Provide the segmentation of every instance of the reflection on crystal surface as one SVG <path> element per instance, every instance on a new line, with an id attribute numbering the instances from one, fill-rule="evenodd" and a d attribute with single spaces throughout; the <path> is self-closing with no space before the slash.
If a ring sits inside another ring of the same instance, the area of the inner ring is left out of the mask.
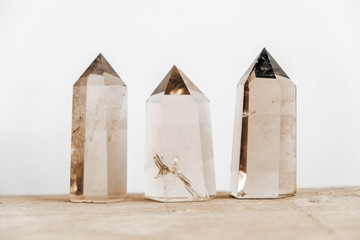
<path id="1" fill-rule="evenodd" d="M 231 171 L 231 193 L 234 197 L 241 198 L 274 198 L 296 194 L 296 87 L 266 49 L 263 50 L 239 82 L 237 92 L 235 123 L 234 131 L 233 150 L 233 155 Z"/>
<path id="2" fill-rule="evenodd" d="M 206 200 L 216 195 L 215 184 L 211 127 L 209 103 L 208 99 L 201 92 L 179 69 L 174 66 L 155 90 L 147 101 L 146 134 L 145 186 L 145 196 L 150 199 L 167 202 L 178 201 L 197 201 Z"/>
<path id="3" fill-rule="evenodd" d="M 73 86 L 73 106 L 71 160 L 71 171 L 70 200 L 76 202 L 109 202 L 123 199 L 126 192 L 126 172 L 127 150 L 127 89 L 124 83 L 101 54 L 98 56 Z"/>

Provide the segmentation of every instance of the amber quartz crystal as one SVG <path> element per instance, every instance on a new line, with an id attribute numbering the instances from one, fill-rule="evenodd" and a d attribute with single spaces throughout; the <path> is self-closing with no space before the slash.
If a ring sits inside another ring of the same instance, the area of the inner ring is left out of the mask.
<path id="1" fill-rule="evenodd" d="M 184 73 L 174 66 L 147 100 L 146 127 L 145 193 L 146 198 L 164 202 L 191 201 L 204 201 L 216 195 L 211 124 L 209 104 L 209 100 L 189 79 Z"/>
<path id="2" fill-rule="evenodd" d="M 100 53 L 96 58 L 73 86 L 73 106 L 72 125 L 71 148 L 70 200 L 74 202 L 108 202 L 117 201 L 123 199 L 126 193 L 127 155 L 127 87 L 103 56 Z"/>
<path id="3" fill-rule="evenodd" d="M 231 195 L 237 198 L 275 198 L 294 195 L 296 191 L 296 87 L 274 59 L 265 48 L 264 48 L 238 83 L 237 92 L 235 122 L 233 141 L 233 150 L 231 172 Z"/>

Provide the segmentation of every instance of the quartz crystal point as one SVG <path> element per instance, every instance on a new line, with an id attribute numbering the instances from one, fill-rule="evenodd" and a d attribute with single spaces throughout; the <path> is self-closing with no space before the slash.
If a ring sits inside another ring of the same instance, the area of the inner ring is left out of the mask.
<path id="1" fill-rule="evenodd" d="M 296 87 L 293 83 L 265 48 L 264 48 L 260 54 L 241 79 L 238 85 L 237 92 L 232 162 L 231 171 L 231 195 L 237 198 L 275 198 L 294 195 L 296 191 Z"/>
<path id="2" fill-rule="evenodd" d="M 73 86 L 73 110 L 72 121 L 71 166 L 70 200 L 74 202 L 110 202 L 123 199 L 126 192 L 127 166 L 127 87 L 103 56 L 100 53 L 97 57 Z"/>
<path id="3" fill-rule="evenodd" d="M 174 66 L 147 100 L 146 129 L 146 149 L 145 172 L 145 196 L 150 199 L 166 202 L 187 201 L 200 201 L 207 200 L 211 197 L 216 195 L 214 170 L 211 125 L 209 103 L 207 98 L 188 78 L 184 73 Z"/>

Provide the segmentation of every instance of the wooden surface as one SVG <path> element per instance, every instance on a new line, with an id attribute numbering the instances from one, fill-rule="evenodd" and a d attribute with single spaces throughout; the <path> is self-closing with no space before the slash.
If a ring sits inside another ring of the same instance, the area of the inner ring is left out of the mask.
<path id="1" fill-rule="evenodd" d="M 25 239 L 88 239 L 115 239 L 119 240 L 130 239 L 232 239 L 327 239 L 360 239 L 360 186 L 349 188 L 313 189 L 300 189 L 295 197 L 271 200 L 239 200 L 229 197 L 228 193 L 221 192 L 216 199 L 205 202 L 175 203 L 163 203 L 146 200 L 142 194 L 129 194 L 123 202 L 107 204 L 69 203 L 68 196 L 40 196 L 0 197 L 0 240 Z"/>

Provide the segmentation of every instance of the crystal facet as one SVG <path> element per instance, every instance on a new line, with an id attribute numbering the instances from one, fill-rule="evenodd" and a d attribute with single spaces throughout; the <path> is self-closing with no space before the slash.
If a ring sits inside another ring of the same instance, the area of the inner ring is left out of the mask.
<path id="1" fill-rule="evenodd" d="M 127 165 L 127 87 L 103 56 L 100 53 L 97 57 L 73 86 L 73 110 L 72 121 L 71 166 L 70 200 L 74 202 L 108 202 L 120 200 L 124 198 L 126 191 Z"/>
<path id="2" fill-rule="evenodd" d="M 198 201 L 207 200 L 212 196 L 216 196 L 212 140 L 209 100 L 187 77 L 184 73 L 174 66 L 147 100 L 146 133 L 145 187 L 145 196 L 150 199 L 166 202 L 187 201 Z"/>
<path id="3" fill-rule="evenodd" d="M 237 198 L 274 198 L 292 195 L 296 193 L 296 87 L 293 83 L 265 48 L 264 48 L 260 54 L 240 80 L 237 90 L 236 108 L 231 173 L 231 195 Z"/>

